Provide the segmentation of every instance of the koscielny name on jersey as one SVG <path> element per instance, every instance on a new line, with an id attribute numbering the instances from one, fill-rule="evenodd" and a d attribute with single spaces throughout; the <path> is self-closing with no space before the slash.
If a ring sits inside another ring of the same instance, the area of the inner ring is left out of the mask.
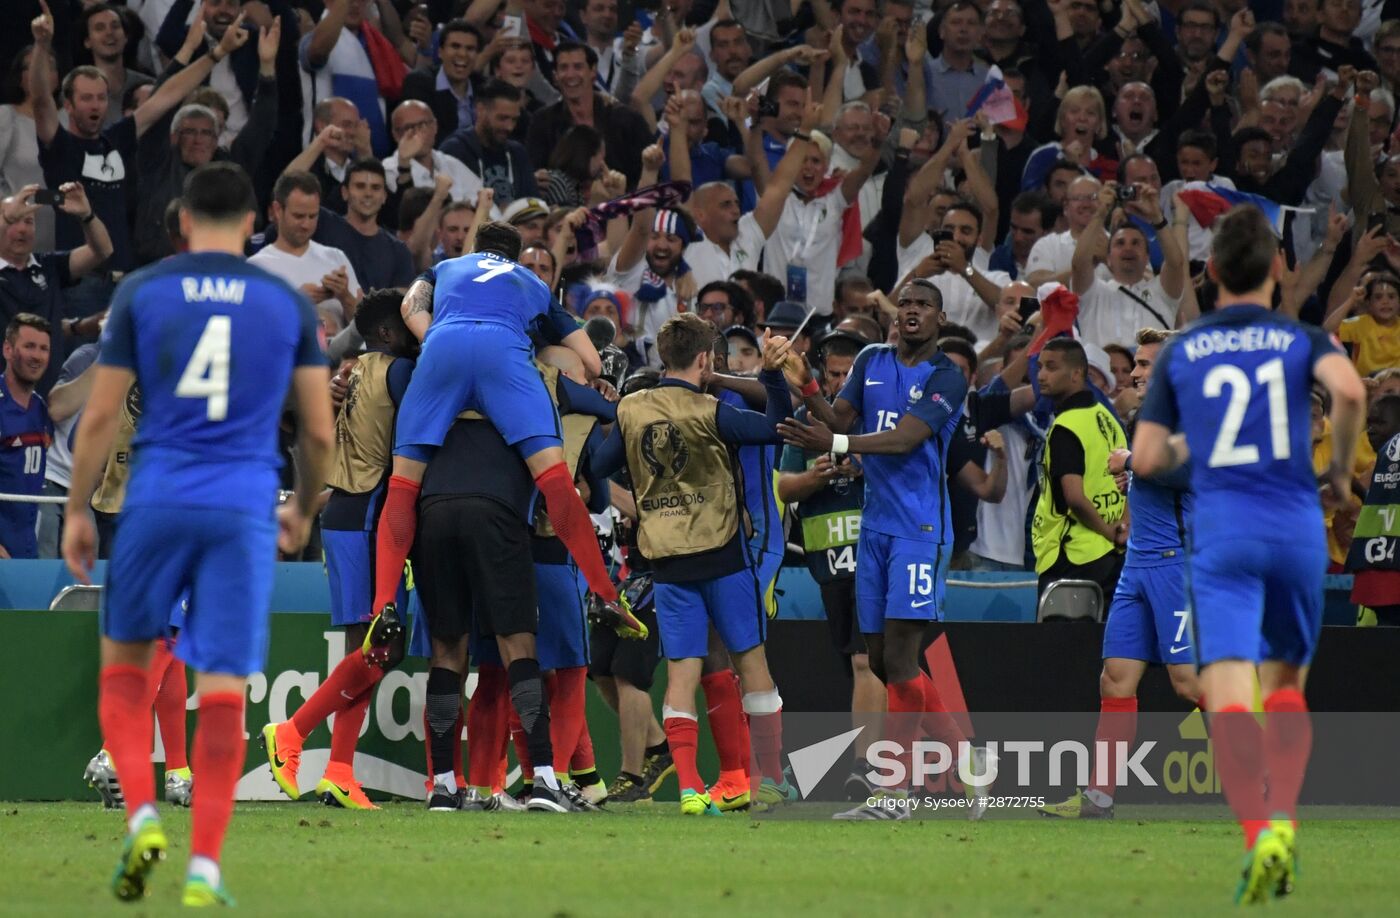
<path id="1" fill-rule="evenodd" d="M 1183 340 L 1182 344 L 1188 360 L 1192 361 L 1215 354 L 1230 352 L 1248 352 L 1266 350 L 1287 351 L 1297 335 L 1293 332 L 1276 328 L 1248 327 L 1236 330 L 1232 329 L 1222 330 L 1216 329 L 1200 331 Z"/>
<path id="2" fill-rule="evenodd" d="M 243 301 L 246 284 L 245 279 L 225 278 L 212 278 L 207 276 L 202 278 L 186 277 L 181 280 L 182 291 L 187 302 L 205 302 L 212 301 L 239 304 Z"/>

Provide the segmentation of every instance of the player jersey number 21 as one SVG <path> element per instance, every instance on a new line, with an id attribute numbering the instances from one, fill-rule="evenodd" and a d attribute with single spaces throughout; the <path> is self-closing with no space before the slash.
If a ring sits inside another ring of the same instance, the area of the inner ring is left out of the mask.
<path id="1" fill-rule="evenodd" d="M 1256 369 L 1252 380 L 1245 370 L 1233 365 L 1223 364 L 1213 367 L 1203 378 L 1203 394 L 1208 398 L 1228 398 L 1219 430 L 1208 460 L 1209 467 L 1215 468 L 1254 464 L 1260 461 L 1260 446 L 1252 444 L 1240 445 L 1237 440 L 1256 386 L 1266 390 L 1271 452 L 1274 460 L 1287 460 L 1290 456 L 1287 397 L 1283 358 L 1275 358 L 1262 364 Z"/>
<path id="2" fill-rule="evenodd" d="M 209 317 L 192 354 L 177 383 L 174 393 L 179 398 L 206 399 L 206 416 L 209 421 L 225 421 L 228 411 L 229 373 L 231 334 L 231 317 L 224 315 L 214 315 Z"/>

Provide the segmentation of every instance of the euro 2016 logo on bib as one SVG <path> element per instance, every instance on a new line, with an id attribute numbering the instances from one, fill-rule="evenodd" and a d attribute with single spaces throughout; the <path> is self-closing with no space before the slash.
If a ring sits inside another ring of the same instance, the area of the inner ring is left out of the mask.
<path id="1" fill-rule="evenodd" d="M 646 426 L 643 431 L 641 450 L 643 460 L 654 477 L 662 478 L 679 476 L 688 463 L 689 451 L 678 427 L 669 421 L 657 421 Z"/>

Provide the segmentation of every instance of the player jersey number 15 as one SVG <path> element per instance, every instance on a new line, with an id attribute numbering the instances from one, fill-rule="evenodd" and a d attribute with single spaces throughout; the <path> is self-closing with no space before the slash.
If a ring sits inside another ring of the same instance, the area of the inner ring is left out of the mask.
<path id="1" fill-rule="evenodd" d="M 1290 459 L 1289 420 L 1283 358 L 1275 358 L 1260 365 L 1255 371 L 1253 382 L 1243 369 L 1229 364 L 1216 365 L 1205 375 L 1203 382 L 1203 394 L 1210 399 L 1229 397 L 1213 448 L 1208 459 L 1208 466 L 1214 468 L 1254 464 L 1260 462 L 1260 446 L 1253 444 L 1238 445 L 1237 441 L 1256 385 L 1266 390 L 1271 452 L 1274 461 Z"/>
<path id="2" fill-rule="evenodd" d="M 229 372 L 231 337 L 231 317 L 226 315 L 214 315 L 209 318 L 181 375 L 174 390 L 176 397 L 206 400 L 206 416 L 209 421 L 224 421 L 228 412 Z"/>

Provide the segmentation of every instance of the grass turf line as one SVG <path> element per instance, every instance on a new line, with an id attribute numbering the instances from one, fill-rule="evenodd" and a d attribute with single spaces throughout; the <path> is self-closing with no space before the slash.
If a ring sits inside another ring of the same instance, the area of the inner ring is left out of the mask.
<path id="1" fill-rule="evenodd" d="M 912 821 L 898 825 L 755 821 L 741 815 L 715 819 L 681 819 L 673 804 L 625 808 L 597 815 L 491 814 L 429 814 L 420 804 L 394 803 L 378 814 L 337 811 L 312 804 L 239 804 L 224 851 L 224 876 L 244 915 L 423 915 L 465 909 L 473 914 L 581 918 L 586 916 L 873 915 L 956 915 L 1229 914 L 1241 849 L 1238 829 L 1229 822 L 1062 822 L 1043 819 L 988 822 Z M 6 853 L 0 879 L 0 915 L 183 914 L 178 902 L 188 850 L 189 812 L 161 807 L 171 844 L 170 859 L 154 874 L 151 897 L 131 908 L 116 902 L 106 884 L 119 850 L 123 817 L 91 803 L 20 803 L 0 803 L 0 848 Z M 1400 821 L 1307 822 L 1300 834 L 1302 870 L 1297 894 L 1273 908 L 1299 915 L 1383 912 L 1395 907 L 1394 853 L 1400 850 Z"/>

